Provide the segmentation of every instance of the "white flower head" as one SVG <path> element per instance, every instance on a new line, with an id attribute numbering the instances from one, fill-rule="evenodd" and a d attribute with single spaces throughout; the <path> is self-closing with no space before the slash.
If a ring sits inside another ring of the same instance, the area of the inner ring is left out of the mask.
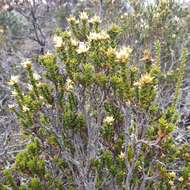
<path id="1" fill-rule="evenodd" d="M 101 23 L 101 20 L 99 16 L 96 15 L 90 19 L 90 22 L 93 23 Z"/>
<path id="2" fill-rule="evenodd" d="M 53 37 L 53 41 L 55 48 L 59 48 L 63 46 L 63 42 L 62 37 L 56 35 Z"/>
<path id="3" fill-rule="evenodd" d="M 66 88 L 66 90 L 72 90 L 74 86 L 73 87 L 74 84 L 72 80 L 70 79 L 69 78 L 66 82 L 65 86 Z"/>
<path id="4" fill-rule="evenodd" d="M 109 39 L 109 35 L 104 31 L 102 31 L 98 33 L 96 32 L 91 32 L 88 37 L 89 41 L 95 40 L 93 41 L 100 40 L 104 40 Z"/>
<path id="5" fill-rule="evenodd" d="M 104 39 L 105 40 L 110 38 L 110 37 L 106 31 L 101 31 L 100 34 L 100 39 Z"/>
<path id="6" fill-rule="evenodd" d="M 183 177 L 179 177 L 178 181 L 183 182 L 184 180 L 184 178 Z"/>
<path id="7" fill-rule="evenodd" d="M 130 55 L 132 51 L 133 50 L 129 47 L 122 47 L 119 52 L 116 53 L 116 57 L 118 61 L 124 62 L 128 61 Z"/>
<path id="8" fill-rule="evenodd" d="M 126 13 L 125 11 L 124 16 L 128 16 L 129 15 L 127 11 Z"/>
<path id="9" fill-rule="evenodd" d="M 140 87 L 140 83 L 138 82 L 134 82 L 133 86 L 134 85 L 136 87 Z"/>
<path id="10" fill-rule="evenodd" d="M 8 108 L 11 109 L 15 108 L 15 104 L 8 104 Z"/>
<path id="11" fill-rule="evenodd" d="M 149 74 L 146 74 L 142 75 L 138 82 L 139 82 L 139 86 L 141 86 L 141 87 L 149 84 L 153 84 L 152 83 L 154 79 L 154 77 L 153 77 Z"/>
<path id="12" fill-rule="evenodd" d="M 88 45 L 84 42 L 79 42 L 79 45 L 77 51 L 78 54 L 86 53 L 89 49 Z"/>
<path id="13" fill-rule="evenodd" d="M 112 124 L 114 121 L 114 120 L 113 116 L 107 116 L 104 120 L 103 122 L 108 124 Z"/>
<path id="14" fill-rule="evenodd" d="M 169 183 L 172 187 L 174 185 L 174 181 L 170 180 Z"/>
<path id="15" fill-rule="evenodd" d="M 36 80 L 40 80 L 41 78 L 41 77 L 38 73 L 34 72 L 36 73 L 33 73 L 33 78 Z"/>
<path id="16" fill-rule="evenodd" d="M 41 100 L 44 100 L 44 97 L 43 96 L 39 96 L 40 101 Z"/>
<path id="17" fill-rule="evenodd" d="M 121 151 L 119 157 L 120 159 L 124 160 L 125 158 L 125 153 Z"/>
<path id="18" fill-rule="evenodd" d="M 69 16 L 71 17 L 67 18 L 67 21 L 72 24 L 76 22 L 76 18 L 73 16 Z"/>
<path id="19" fill-rule="evenodd" d="M 15 96 L 14 97 L 18 95 L 17 91 L 16 90 L 12 90 L 14 91 L 11 91 L 11 96 Z"/>
<path id="20" fill-rule="evenodd" d="M 28 107 L 24 105 L 22 108 L 23 112 L 25 112 L 29 111 L 29 108 Z"/>
<path id="21" fill-rule="evenodd" d="M 88 14 L 87 13 L 83 11 L 83 12 L 80 13 L 80 19 L 83 20 L 88 20 Z"/>
<path id="22" fill-rule="evenodd" d="M 32 62 L 28 59 L 27 59 L 25 60 L 20 64 L 24 67 L 22 68 L 31 68 L 32 66 Z"/>
<path id="23" fill-rule="evenodd" d="M 179 23 L 180 19 L 178 16 L 174 16 L 174 20 L 178 23 Z"/>
<path id="24" fill-rule="evenodd" d="M 95 40 L 99 40 L 100 36 L 100 33 L 92 32 L 91 31 L 88 37 L 89 41 Z"/>
<path id="25" fill-rule="evenodd" d="M 19 81 L 19 76 L 17 75 L 15 76 L 11 76 L 11 78 L 9 82 L 8 81 L 8 85 L 14 85 L 18 83 Z"/>
<path id="26" fill-rule="evenodd" d="M 71 44 L 72 46 L 77 47 L 79 42 L 77 40 L 73 39 L 71 39 Z"/>
<path id="27" fill-rule="evenodd" d="M 172 34 L 172 38 L 176 38 L 176 34 Z"/>
<path id="28" fill-rule="evenodd" d="M 172 171 L 173 172 L 169 172 L 169 176 L 173 178 L 177 177 L 176 176 L 176 173 Z"/>
<path id="29" fill-rule="evenodd" d="M 0 28 L 0 33 L 4 33 L 4 30 Z"/>
<path id="30" fill-rule="evenodd" d="M 33 86 L 30 84 L 26 85 L 28 86 L 28 90 L 33 90 Z"/>

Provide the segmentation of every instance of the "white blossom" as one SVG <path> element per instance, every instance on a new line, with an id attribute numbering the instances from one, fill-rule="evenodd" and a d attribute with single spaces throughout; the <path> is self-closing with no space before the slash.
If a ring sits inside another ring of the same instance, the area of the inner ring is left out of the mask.
<path id="1" fill-rule="evenodd" d="M 85 42 L 79 42 L 79 45 L 77 51 L 78 54 L 86 53 L 89 49 L 89 48 Z"/>
<path id="2" fill-rule="evenodd" d="M 11 78 L 9 82 L 7 83 L 10 85 L 14 85 L 18 83 L 19 81 L 19 76 L 17 75 L 13 76 L 11 76 Z"/>
<path id="3" fill-rule="evenodd" d="M 20 64 L 24 67 L 22 68 L 27 68 L 32 66 L 32 62 L 28 59 L 25 60 Z"/>
<path id="4" fill-rule="evenodd" d="M 73 39 L 71 39 L 71 45 L 75 47 L 79 45 L 78 44 L 79 42 L 77 40 Z"/>
<path id="5" fill-rule="evenodd" d="M 90 19 L 90 22 L 93 23 L 101 23 L 101 20 L 99 16 L 96 15 Z"/>
<path id="6" fill-rule="evenodd" d="M 109 39 L 109 35 L 104 31 L 99 32 L 98 33 L 96 32 L 91 32 L 88 37 L 89 41 L 96 40 L 94 41 L 99 40 L 104 40 Z"/>
<path id="7" fill-rule="evenodd" d="M 133 50 L 129 47 L 122 47 L 119 52 L 116 52 L 116 57 L 118 61 L 124 62 L 128 61 L 130 55 L 132 51 Z"/>
<path id="8" fill-rule="evenodd" d="M 15 105 L 13 104 L 8 104 L 8 108 L 10 109 L 15 108 Z"/>
<path id="9" fill-rule="evenodd" d="M 65 86 L 66 88 L 66 90 L 72 90 L 74 86 L 72 85 L 74 84 L 72 80 L 70 79 L 69 78 L 66 82 Z"/>
<path id="10" fill-rule="evenodd" d="M 11 91 L 11 96 L 17 96 L 18 94 L 16 90 L 12 90 L 14 91 Z"/>
<path id="11" fill-rule="evenodd" d="M 114 121 L 114 120 L 113 116 L 107 116 L 104 120 L 103 122 L 108 124 L 112 124 Z"/>
<path id="12" fill-rule="evenodd" d="M 121 151 L 119 157 L 120 159 L 124 160 L 125 158 L 125 153 Z"/>
<path id="13" fill-rule="evenodd" d="M 36 73 L 33 73 L 33 78 L 36 80 L 40 80 L 41 78 L 41 77 L 38 73 L 34 72 Z"/>
<path id="14" fill-rule="evenodd" d="M 63 42 L 62 37 L 56 35 L 53 37 L 53 41 L 55 48 L 59 48 L 63 46 Z"/>
<path id="15" fill-rule="evenodd" d="M 88 14 L 87 13 L 83 11 L 83 12 L 80 13 L 80 19 L 83 20 L 88 20 Z"/>
<path id="16" fill-rule="evenodd" d="M 24 105 L 22 108 L 23 112 L 25 112 L 29 111 L 29 108 L 28 107 Z"/>
<path id="17" fill-rule="evenodd" d="M 26 85 L 28 86 L 28 90 L 33 90 L 33 86 L 30 84 Z"/>

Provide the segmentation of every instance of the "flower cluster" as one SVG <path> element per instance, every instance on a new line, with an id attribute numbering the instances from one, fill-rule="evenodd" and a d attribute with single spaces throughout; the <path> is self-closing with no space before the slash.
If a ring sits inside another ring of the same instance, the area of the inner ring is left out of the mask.
<path id="1" fill-rule="evenodd" d="M 132 49 L 129 47 L 122 47 L 119 52 L 116 52 L 116 57 L 118 61 L 119 62 L 124 63 L 128 62 L 130 54 L 132 53 Z"/>
<path id="2" fill-rule="evenodd" d="M 114 120 L 113 116 L 108 116 L 104 119 L 104 123 L 111 124 L 115 121 Z"/>
<path id="3" fill-rule="evenodd" d="M 99 32 L 98 33 L 96 32 L 91 32 L 89 36 L 88 37 L 89 41 L 91 41 L 104 40 L 109 39 L 109 35 L 104 31 Z"/>
<path id="4" fill-rule="evenodd" d="M 154 79 L 150 74 L 146 74 L 142 75 L 138 83 L 137 84 L 141 87 L 149 84 L 153 84 L 152 83 Z"/>
<path id="5" fill-rule="evenodd" d="M 14 85 L 18 83 L 19 81 L 19 76 L 17 75 L 13 76 L 11 76 L 11 78 L 9 82 L 7 83 L 10 85 Z"/>
<path id="6" fill-rule="evenodd" d="M 54 45 L 56 48 L 60 48 L 63 47 L 63 41 L 61 37 L 56 35 L 55 35 L 53 39 Z"/>
<path id="7" fill-rule="evenodd" d="M 89 49 L 88 44 L 87 44 L 84 42 L 79 42 L 79 45 L 77 49 L 77 53 L 80 54 L 88 52 Z"/>

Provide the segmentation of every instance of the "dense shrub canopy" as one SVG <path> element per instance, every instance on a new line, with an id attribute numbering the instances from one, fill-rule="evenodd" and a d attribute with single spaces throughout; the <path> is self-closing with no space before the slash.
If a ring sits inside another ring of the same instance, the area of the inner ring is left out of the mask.
<path id="1" fill-rule="evenodd" d="M 175 190 L 190 190 L 190 134 L 189 97 L 189 73 L 190 15 L 188 3 L 183 3 L 178 0 L 87 0 L 3 0 L 0 4 L 0 146 L 0 190 L 72 190 L 76 189 L 85 190 Z"/>
<path id="2" fill-rule="evenodd" d="M 101 22 L 99 16 L 89 17 L 86 12 L 81 12 L 78 19 L 72 16 L 68 18 L 69 29 L 65 31 L 57 30 L 54 39 L 56 53 L 47 53 L 32 60 L 26 60 L 21 64 L 25 70 L 24 85 L 20 85 L 19 76 L 12 76 L 9 84 L 12 88 L 12 93 L 16 100 L 16 105 L 9 105 L 10 109 L 14 111 L 22 128 L 23 138 L 30 138 L 30 142 L 23 151 L 17 154 L 15 162 L 11 168 L 5 170 L 1 189 L 40 189 L 49 190 L 56 189 L 95 189 L 124 189 L 128 190 L 137 189 L 189 189 L 190 165 L 189 145 L 175 142 L 175 131 L 177 122 L 179 118 L 176 107 L 184 74 L 187 54 L 185 49 L 181 52 L 182 56 L 181 63 L 178 69 L 171 72 L 161 72 L 160 58 L 161 54 L 161 46 L 159 41 L 155 41 L 155 54 L 145 49 L 142 57 L 135 64 L 132 60 L 136 50 L 128 46 L 119 46 L 118 37 L 122 30 L 116 25 L 103 30 L 100 26 Z M 160 97 L 160 89 L 165 82 L 168 88 L 173 87 L 174 82 L 176 87 L 171 90 L 172 101 L 167 106 L 160 106 L 164 97 Z M 33 61 L 38 61 L 43 72 L 39 74 L 34 70 Z"/>

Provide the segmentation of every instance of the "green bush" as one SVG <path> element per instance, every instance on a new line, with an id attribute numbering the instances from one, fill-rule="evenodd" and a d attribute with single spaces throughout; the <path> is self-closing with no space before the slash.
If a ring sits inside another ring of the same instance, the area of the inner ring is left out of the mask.
<path id="1" fill-rule="evenodd" d="M 14 37 L 17 37 L 21 35 L 23 31 L 24 27 L 24 24 L 22 18 L 21 20 L 21 16 L 19 17 L 20 16 L 16 14 L 13 12 L 9 12 L 5 11 L 0 13 L 0 26 L 1 26 L 6 30 L 4 31 L 9 30 L 14 40 Z"/>
<path id="2" fill-rule="evenodd" d="M 17 75 L 12 77 L 9 83 L 13 89 L 13 94 L 18 102 L 10 107 L 16 114 L 26 138 L 30 137 L 31 141 L 23 151 L 18 154 L 12 168 L 4 172 L 4 189 L 52 189 L 83 189 L 87 190 L 120 189 L 130 190 L 137 189 L 145 190 L 158 189 L 189 189 L 190 165 L 189 144 L 181 145 L 176 143 L 173 133 L 177 127 L 178 114 L 176 110 L 176 106 L 183 78 L 186 61 L 186 50 L 183 51 L 180 67 L 176 71 L 165 73 L 161 72 L 159 56 L 161 50 L 158 41 L 156 45 L 156 54 L 152 55 L 150 51 L 144 49 L 144 56 L 135 64 L 130 61 L 135 51 L 129 47 L 118 47 L 117 37 L 121 31 L 118 27 L 114 26 L 105 31 L 100 28 L 100 19 L 96 16 L 90 19 L 86 13 L 82 12 L 78 21 L 74 16 L 69 18 L 69 30 L 65 31 L 57 30 L 54 40 L 56 49 L 54 54 L 48 53 L 39 57 L 38 61 L 45 72 L 40 75 L 34 71 L 32 63 L 29 59 L 22 63 L 27 75 L 26 86 L 21 86 Z M 177 83 L 172 95 L 173 101 L 164 108 L 160 108 L 162 97 L 159 96 L 159 91 L 163 82 L 167 83 L 169 88 L 171 83 Z"/>

